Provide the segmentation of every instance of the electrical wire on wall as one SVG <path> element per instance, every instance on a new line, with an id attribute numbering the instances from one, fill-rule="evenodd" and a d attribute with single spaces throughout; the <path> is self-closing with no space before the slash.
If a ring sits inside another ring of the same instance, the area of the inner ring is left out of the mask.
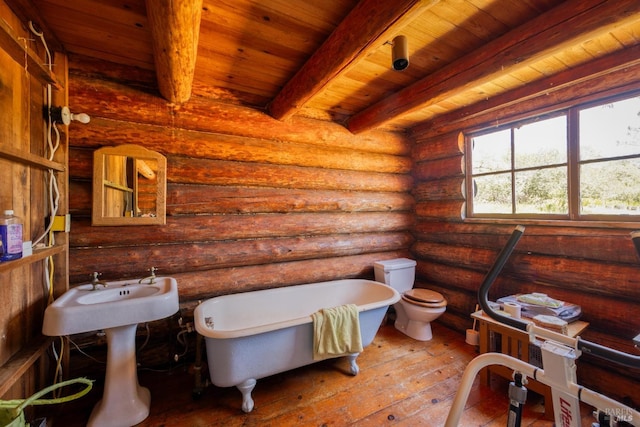
<path id="1" fill-rule="evenodd" d="M 53 169 L 48 169 L 48 196 L 50 219 L 49 223 L 42 235 L 33 242 L 33 248 L 37 247 L 44 239 L 48 237 L 45 246 L 50 247 L 55 244 L 55 237 L 53 232 L 51 231 L 55 216 L 59 208 L 59 204 L 60 196 L 57 179 Z M 45 148 L 47 152 L 49 160 L 53 160 L 60 145 L 60 134 L 55 122 L 53 120 L 50 111 L 52 104 L 52 89 L 50 84 L 47 84 L 45 100 L 45 106 L 47 113 L 47 145 Z M 53 289 L 52 285 L 54 270 L 52 257 L 48 257 L 45 267 L 45 284 L 48 295 L 48 303 L 51 303 L 53 299 Z M 39 37 L 44 47 L 46 54 L 48 68 L 52 72 L 52 57 L 45 39 L 43 33 L 35 28 L 32 21 L 29 21 L 29 28 L 35 35 Z"/>
<path id="2" fill-rule="evenodd" d="M 50 221 L 42 235 L 31 244 L 33 248 L 37 247 L 46 238 L 45 247 L 52 247 L 55 243 L 55 237 L 52 231 L 54 220 L 59 208 L 60 194 L 56 175 L 53 169 L 48 169 L 48 191 L 47 195 L 49 204 Z M 60 145 L 60 134 L 50 112 L 52 105 L 52 88 L 50 84 L 47 84 L 45 100 L 45 106 L 47 113 L 46 151 L 49 160 L 53 160 Z M 44 272 L 44 289 L 47 296 L 47 304 L 53 303 L 53 281 L 55 270 L 55 266 L 52 255 L 45 259 Z M 60 337 L 60 351 L 56 351 L 55 342 L 52 343 L 52 351 L 56 364 L 56 368 L 54 376 L 54 384 L 63 379 L 62 364 L 62 355 L 64 351 L 64 337 Z M 29 20 L 29 27 L 32 33 L 39 37 L 45 49 L 48 69 L 52 72 L 52 57 L 43 33 L 35 28 L 33 22 Z"/>

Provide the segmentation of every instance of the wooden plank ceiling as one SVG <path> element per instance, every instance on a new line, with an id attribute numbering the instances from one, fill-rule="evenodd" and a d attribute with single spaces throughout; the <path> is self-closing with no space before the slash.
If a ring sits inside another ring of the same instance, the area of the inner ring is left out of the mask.
<path id="1" fill-rule="evenodd" d="M 317 0 L 137 0 L 109 1 L 95 0 L 8 0 L 17 15 L 40 15 L 36 20 L 54 44 L 59 43 L 65 51 L 156 71 L 159 93 L 173 103 L 187 102 L 190 96 L 212 97 L 261 109 L 281 120 L 298 115 L 342 123 L 356 134 L 370 129 L 404 130 L 594 60 L 610 53 L 640 44 L 640 2 L 634 0 Z M 396 35 L 407 36 L 410 66 L 400 73 L 391 68 L 391 42 Z M 618 66 L 627 66 L 640 60 L 637 53 Z"/>

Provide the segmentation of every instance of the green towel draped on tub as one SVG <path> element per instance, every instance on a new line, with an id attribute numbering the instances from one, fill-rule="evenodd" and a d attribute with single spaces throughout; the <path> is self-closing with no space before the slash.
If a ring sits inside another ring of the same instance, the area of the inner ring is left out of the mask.
<path id="1" fill-rule="evenodd" d="M 314 327 L 314 348 L 313 354 L 314 360 L 320 360 L 332 357 L 337 357 L 360 352 L 363 350 L 360 330 L 358 308 L 354 303 L 342 306 L 320 310 L 312 315 Z"/>

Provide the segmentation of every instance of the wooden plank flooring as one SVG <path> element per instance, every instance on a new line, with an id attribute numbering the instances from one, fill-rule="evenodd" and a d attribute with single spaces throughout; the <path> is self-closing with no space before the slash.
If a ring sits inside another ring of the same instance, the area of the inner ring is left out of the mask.
<path id="1" fill-rule="evenodd" d="M 462 335 L 435 323 L 433 327 L 434 339 L 429 342 L 418 342 L 407 337 L 388 325 L 382 326 L 373 342 L 357 359 L 361 372 L 355 377 L 348 374 L 348 365 L 344 359 L 328 360 L 259 380 L 253 394 L 255 409 L 247 415 L 241 411 L 241 394 L 235 387 L 221 388 L 209 385 L 199 399 L 193 400 L 194 378 L 185 367 L 162 373 L 142 370 L 139 375 L 140 384 L 150 388 L 152 397 L 150 416 L 138 426 L 145 427 L 282 426 L 301 426 L 336 427 L 352 425 L 357 426 L 443 426 L 459 385 L 462 373 L 469 361 L 477 355 L 476 349 L 466 344 Z M 494 378 L 490 387 L 481 384 L 476 380 L 461 420 L 461 426 L 506 426 L 508 401 L 506 380 Z M 84 426 L 94 405 L 103 393 L 100 379 L 89 395 L 77 401 L 49 408 L 48 425 L 69 427 Z M 541 398 L 530 391 L 522 426 L 551 427 L 554 423 L 544 420 Z M 590 421 L 585 417 L 583 425 L 590 426 Z"/>

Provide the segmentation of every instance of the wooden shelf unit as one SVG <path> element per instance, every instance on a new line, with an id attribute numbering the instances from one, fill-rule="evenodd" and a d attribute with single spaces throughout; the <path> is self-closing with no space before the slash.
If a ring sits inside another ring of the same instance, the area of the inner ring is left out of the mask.
<path id="1" fill-rule="evenodd" d="M 27 371 L 30 367 L 36 363 L 45 352 L 50 345 L 54 338 L 41 336 L 20 351 L 0 368 L 0 396 L 4 395 Z"/>
<path id="2" fill-rule="evenodd" d="M 13 60 L 25 67 L 31 75 L 38 79 L 43 84 L 49 84 L 56 89 L 59 90 L 63 88 L 62 84 L 58 80 L 52 71 L 45 66 L 40 58 L 29 49 L 24 38 L 18 36 L 8 23 L 0 18 L 0 47 L 11 56 Z"/>
<path id="3" fill-rule="evenodd" d="M 0 193 L 4 209 L 14 208 L 23 221 L 26 239 L 32 238 L 36 230 L 40 230 L 48 214 L 48 203 L 44 202 L 47 191 L 47 171 L 53 171 L 57 177 L 59 196 L 58 216 L 68 214 L 68 130 L 61 129 L 60 143 L 52 161 L 40 154 L 46 145 L 47 125 L 45 117 L 37 114 L 49 107 L 45 93 L 48 85 L 52 88 L 50 105 L 68 105 L 68 93 L 65 87 L 68 69 L 67 56 L 55 51 L 54 61 L 58 76 L 48 67 L 43 50 L 39 53 L 40 40 L 29 32 L 27 25 L 8 9 L 0 9 L 0 49 L 6 54 L 0 57 L 0 80 L 10 85 L 8 89 L 20 102 L 9 99 L 0 105 L 0 110 L 15 118 L 5 122 L 0 132 L 0 158 L 4 164 L 3 184 Z M 43 286 L 42 266 L 35 265 L 53 256 L 55 267 L 52 285 L 55 296 L 63 293 L 68 287 L 68 234 L 57 232 L 55 245 L 33 250 L 32 254 L 20 259 L 0 263 L 0 273 L 3 277 L 4 296 L 9 298 L 3 303 L 18 311 L 30 327 L 24 330 L 7 317 L 11 310 L 6 310 L 0 320 L 11 344 L 0 348 L 0 399 L 7 393 L 9 398 L 17 393 L 31 394 L 45 382 L 50 381 L 49 361 L 43 357 L 53 339 L 38 333 L 37 326 L 43 314 L 30 308 L 39 305 L 47 296 Z M 13 170 L 16 164 L 26 168 Z"/>
<path id="4" fill-rule="evenodd" d="M 65 165 L 58 162 L 52 161 L 30 153 L 24 152 L 7 147 L 0 146 L 0 157 L 13 161 L 27 165 L 27 166 L 36 167 L 47 170 L 51 169 L 57 172 L 64 172 L 66 169 Z"/>
<path id="5" fill-rule="evenodd" d="M 32 255 L 15 260 L 11 261 L 1 262 L 0 265 L 0 273 L 12 270 L 13 269 L 39 261 L 63 252 L 66 250 L 66 246 L 60 245 L 39 249 L 35 249 Z"/>

